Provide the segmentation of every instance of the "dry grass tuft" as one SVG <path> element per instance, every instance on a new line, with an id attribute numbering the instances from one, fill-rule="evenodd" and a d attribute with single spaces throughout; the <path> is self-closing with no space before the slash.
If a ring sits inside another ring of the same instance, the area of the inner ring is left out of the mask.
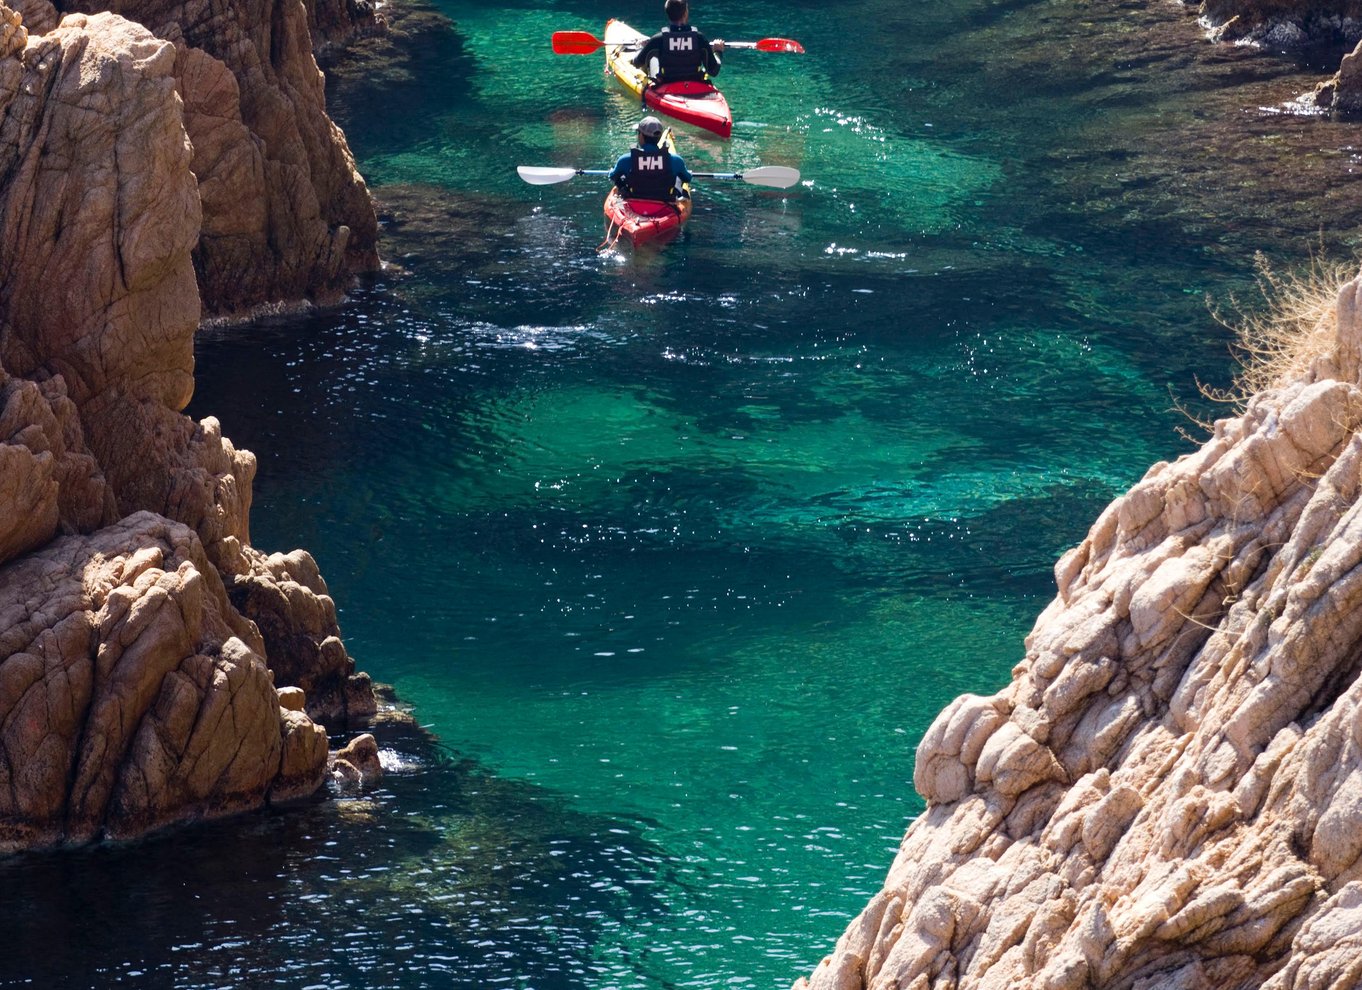
<path id="1" fill-rule="evenodd" d="M 1283 273 L 1273 271 L 1262 253 L 1255 256 L 1256 280 L 1265 305 L 1252 311 L 1231 297 L 1231 318 L 1213 308 L 1212 315 L 1238 336 L 1233 351 L 1242 369 L 1228 389 L 1220 390 L 1202 386 L 1202 393 L 1213 400 L 1228 402 L 1241 411 L 1253 395 L 1266 389 L 1283 386 L 1302 377 L 1316 358 L 1333 351 L 1337 329 L 1336 303 L 1341 287 L 1358 273 L 1357 261 L 1331 261 L 1318 254 L 1304 271 Z"/>

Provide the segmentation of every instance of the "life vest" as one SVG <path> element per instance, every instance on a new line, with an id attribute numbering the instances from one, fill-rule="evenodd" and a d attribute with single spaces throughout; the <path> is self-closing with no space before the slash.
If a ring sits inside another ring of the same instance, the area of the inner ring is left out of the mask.
<path id="1" fill-rule="evenodd" d="M 663 148 L 645 150 L 637 147 L 630 150 L 631 164 L 629 173 L 624 180 L 625 191 L 628 197 L 670 201 L 676 198 L 676 176 L 672 166 L 670 153 Z"/>
<path id="2" fill-rule="evenodd" d="M 705 63 L 706 38 L 688 25 L 679 29 L 666 28 L 659 34 L 660 44 L 657 54 L 659 65 L 658 78 L 659 82 L 668 82 L 692 80 L 704 81 L 708 78 Z"/>

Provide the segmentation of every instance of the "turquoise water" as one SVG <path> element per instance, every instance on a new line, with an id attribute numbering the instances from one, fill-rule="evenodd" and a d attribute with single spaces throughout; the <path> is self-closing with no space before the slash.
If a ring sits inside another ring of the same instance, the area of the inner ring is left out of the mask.
<path id="1" fill-rule="evenodd" d="M 1053 585 L 1052 564 L 1151 463 L 1190 450 L 1188 413 L 1215 415 L 1196 388 L 1229 380 L 1228 336 L 1205 302 L 1251 292 L 1254 250 L 1285 266 L 1352 245 L 1320 230 L 1359 230 L 1348 129 L 1281 108 L 1315 79 L 1282 57 L 1210 48 L 1178 8 L 958 0 L 933 5 L 772 3 L 696 8 L 695 21 L 713 37 L 798 37 L 808 56 L 732 52 L 721 78 L 738 122 L 729 144 L 682 129 L 679 144 L 693 170 L 794 164 L 805 181 L 791 192 L 702 183 L 689 227 L 665 248 L 597 254 L 604 186 L 590 178 L 534 189 L 515 178 L 516 164 L 606 166 L 626 145 L 639 108 L 602 77 L 600 59 L 552 56 L 553 29 L 601 30 L 609 15 L 652 29 L 656 11 L 589 3 L 443 4 L 444 19 L 402 19 L 399 44 L 332 66 L 329 98 L 381 206 L 388 268 L 338 310 L 203 332 L 192 415 L 218 415 L 227 434 L 260 457 L 252 538 L 264 550 L 309 547 L 323 566 L 358 664 L 394 687 L 438 744 L 389 730 L 382 739 L 391 772 L 379 792 L 107 849 L 0 865 L 0 883 L 29 906 L 0 976 L 12 984 L 345 987 L 782 987 L 813 967 L 881 882 L 902 833 L 922 805 L 911 789 L 914 747 L 936 712 L 960 692 L 1000 689 Z"/>

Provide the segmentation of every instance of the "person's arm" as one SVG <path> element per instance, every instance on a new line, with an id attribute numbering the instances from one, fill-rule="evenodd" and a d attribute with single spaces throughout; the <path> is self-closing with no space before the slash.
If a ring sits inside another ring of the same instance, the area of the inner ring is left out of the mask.
<path id="1" fill-rule="evenodd" d="M 715 50 L 714 46 L 706 38 L 702 45 L 704 56 L 705 71 L 711 77 L 717 76 L 721 70 L 722 65 L 719 53 L 722 49 L 723 44 L 721 40 L 717 42 L 720 51 Z"/>
<path id="2" fill-rule="evenodd" d="M 635 55 L 631 61 L 635 67 L 643 69 L 647 72 L 648 60 L 656 49 L 657 36 L 647 40 Z"/>
<path id="3" fill-rule="evenodd" d="M 625 154 L 618 159 L 616 164 L 608 177 L 619 188 L 628 174 L 630 169 L 632 158 L 631 154 Z"/>
<path id="4" fill-rule="evenodd" d="M 688 183 L 693 181 L 693 176 L 686 167 L 684 160 L 676 154 L 671 154 L 670 159 L 673 173 L 682 181 Z"/>

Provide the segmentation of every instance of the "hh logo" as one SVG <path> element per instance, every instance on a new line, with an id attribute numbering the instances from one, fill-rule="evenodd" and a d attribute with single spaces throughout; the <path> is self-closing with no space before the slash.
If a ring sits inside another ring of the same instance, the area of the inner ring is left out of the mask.
<path id="1" fill-rule="evenodd" d="M 661 170 L 665 167 L 662 157 L 658 156 L 641 156 L 638 160 L 638 166 L 640 170 Z"/>
<path id="2" fill-rule="evenodd" d="M 693 50 L 693 39 L 690 37 L 673 37 L 668 40 L 669 46 L 669 50 L 673 52 L 684 51 L 688 52 Z"/>

